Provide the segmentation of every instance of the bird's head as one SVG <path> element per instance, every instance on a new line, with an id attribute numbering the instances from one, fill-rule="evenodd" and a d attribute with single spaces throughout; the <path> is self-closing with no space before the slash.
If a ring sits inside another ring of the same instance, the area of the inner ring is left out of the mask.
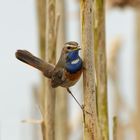
<path id="1" fill-rule="evenodd" d="M 78 58 L 79 57 L 79 53 L 78 53 L 80 49 L 81 51 L 81 49 L 78 44 L 77 42 L 71 41 L 64 44 L 64 46 L 63 51 L 62 49 L 63 52 L 66 56 L 66 60 L 67 62 L 72 61 Z"/>

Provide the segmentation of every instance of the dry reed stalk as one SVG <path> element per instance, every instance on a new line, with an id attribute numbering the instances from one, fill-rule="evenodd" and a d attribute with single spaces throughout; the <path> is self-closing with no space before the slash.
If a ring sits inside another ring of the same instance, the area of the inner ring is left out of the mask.
<path id="1" fill-rule="evenodd" d="M 65 92 L 68 92 L 64 89 L 60 87 L 59 87 L 56 92 L 56 118 L 55 116 L 56 120 L 55 127 L 56 127 L 55 132 L 56 130 L 56 140 L 67 140 L 68 138 L 68 119 L 67 104 L 67 93 Z"/>
<path id="2" fill-rule="evenodd" d="M 67 100 L 67 95 L 66 91 L 67 92 L 65 88 L 60 87 L 56 89 L 56 113 L 55 122 L 56 120 L 55 127 L 56 127 L 55 130 L 55 139 L 58 140 L 67 140 L 68 138 L 68 123 L 67 125 L 68 119 L 68 114 L 67 109 L 68 105 Z M 59 28 L 58 32 L 57 43 L 57 51 L 58 53 L 57 58 L 61 57 L 60 56 L 61 51 L 65 41 L 65 10 L 64 6 L 65 8 L 64 0 L 56 0 L 56 14 L 57 12 L 60 16 Z"/>
<path id="3" fill-rule="evenodd" d="M 124 135 L 127 130 L 132 129 L 136 132 L 136 139 L 138 140 L 139 135 L 138 130 L 139 125 L 136 124 L 139 124 L 137 116 L 137 112 L 135 112 L 131 111 L 128 107 L 123 101 L 121 95 L 121 91 L 119 90 L 118 75 L 118 66 L 117 61 L 120 50 L 122 46 L 122 43 L 120 38 L 117 38 L 113 40 L 111 44 L 111 48 L 109 53 L 108 62 L 108 72 L 111 79 L 112 80 L 115 93 L 113 94 L 115 95 L 114 110 L 113 110 L 115 115 L 118 116 L 120 111 L 123 109 L 124 110 L 129 114 L 130 114 L 130 120 L 127 124 L 123 124 L 120 120 L 121 119 L 117 118 L 117 131 L 115 133 L 115 137 L 113 133 L 113 136 L 116 140 L 124 139 Z"/>
<path id="4" fill-rule="evenodd" d="M 45 54 L 46 50 L 45 52 L 46 48 L 46 0 L 36 0 L 37 4 L 38 23 L 39 35 L 39 44 L 40 42 L 39 47 L 40 55 L 42 59 L 45 59 Z"/>
<path id="5" fill-rule="evenodd" d="M 56 28 L 55 11 L 55 0 L 47 0 L 46 5 L 47 10 L 46 23 L 46 48 L 47 46 L 46 55 L 46 61 L 52 64 L 55 64 L 56 58 Z M 46 84 L 45 98 L 45 113 L 44 122 L 46 130 L 45 131 L 45 140 L 55 140 L 55 89 L 52 88 L 49 80 L 47 79 L 45 80 Z"/>
<path id="6" fill-rule="evenodd" d="M 39 45 L 40 57 L 44 60 L 45 60 L 46 50 L 46 0 L 36 0 L 37 6 L 38 22 L 39 38 Z M 44 118 L 45 112 L 45 78 L 41 73 L 41 81 L 40 92 L 38 96 L 39 96 L 39 107 L 42 114 L 43 119 Z M 41 125 L 43 140 L 45 140 L 45 127 L 44 120 L 41 124 Z"/>
<path id="7" fill-rule="evenodd" d="M 136 51 L 135 58 L 135 63 L 136 61 L 135 66 L 135 70 L 136 86 L 136 105 L 137 109 L 135 110 L 137 110 L 136 115 L 136 119 L 134 119 L 135 124 L 136 140 L 140 140 L 140 124 L 139 126 L 140 120 L 139 122 L 140 116 L 140 10 L 137 10 L 136 13 L 136 44 L 135 53 Z"/>
<path id="8" fill-rule="evenodd" d="M 120 37 L 115 38 L 111 43 L 111 46 L 108 53 L 108 71 L 109 77 L 112 81 L 113 86 L 114 90 L 114 97 L 115 101 L 112 103 L 114 103 L 113 106 L 113 114 L 116 116 L 118 116 L 123 107 L 125 109 L 123 110 L 128 110 L 128 108 L 124 102 L 123 101 L 121 96 L 121 92 L 119 88 L 118 81 L 119 83 L 118 74 L 118 64 L 117 62 L 120 50 L 122 46 L 122 41 Z M 114 135 L 114 129 L 113 131 L 113 135 L 114 139 L 118 139 L 118 140 L 123 138 L 124 136 L 125 130 L 127 129 L 124 129 L 124 125 L 120 122 L 119 118 L 117 118 L 117 130 Z M 113 128 L 115 129 L 114 126 Z"/>
<path id="9" fill-rule="evenodd" d="M 85 69 L 83 73 L 84 91 L 84 109 L 89 112 L 90 112 L 90 114 L 86 113 L 84 113 L 84 139 L 87 140 L 97 140 L 97 122 L 96 103 L 96 97 L 95 78 L 94 64 L 93 47 L 93 30 L 92 32 L 93 26 L 93 18 L 92 20 L 93 15 L 91 14 L 93 14 L 92 10 L 93 10 L 92 4 L 92 0 L 81 0 L 80 3 L 81 22 L 82 30 L 82 47 L 83 53 L 84 69 Z"/>
<path id="10" fill-rule="evenodd" d="M 99 128 L 101 139 L 108 140 L 109 138 L 109 133 L 108 116 L 108 112 L 107 95 L 107 80 L 106 59 L 106 54 L 105 37 L 105 15 L 104 0 L 95 0 L 93 6 L 94 12 L 94 28 L 93 26 L 94 32 L 94 50 L 95 66 L 97 82 L 97 104 L 98 112 Z"/>
<path id="11" fill-rule="evenodd" d="M 108 53 L 108 65 L 107 63 L 108 67 L 107 65 L 108 69 L 108 73 L 109 77 L 112 81 L 115 94 L 114 92 L 114 94 L 115 98 L 114 96 L 115 101 L 112 103 L 114 103 L 113 106 L 114 106 L 113 110 L 115 115 L 118 115 L 118 112 L 121 112 L 119 111 L 123 108 L 121 107 L 126 108 L 126 104 L 125 106 L 124 103 L 122 100 L 121 96 L 121 92 L 119 88 L 118 81 L 119 80 L 118 77 L 119 76 L 118 73 L 118 60 L 117 62 L 119 54 L 119 53 L 122 46 L 121 44 L 122 44 L 121 38 L 119 37 L 115 38 L 111 43 L 111 46 Z"/>
<path id="12" fill-rule="evenodd" d="M 113 140 L 117 140 L 117 117 L 113 117 Z"/>

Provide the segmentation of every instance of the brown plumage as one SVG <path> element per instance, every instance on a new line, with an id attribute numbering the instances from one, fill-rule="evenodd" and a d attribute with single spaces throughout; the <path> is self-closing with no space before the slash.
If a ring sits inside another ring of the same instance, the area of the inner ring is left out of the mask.
<path id="1" fill-rule="evenodd" d="M 29 52 L 25 50 L 17 50 L 16 54 L 16 58 L 23 62 L 36 68 L 42 72 L 46 77 L 51 79 L 51 84 L 53 88 L 55 88 L 59 86 L 65 87 L 67 88 L 72 86 L 78 81 L 80 77 L 82 72 L 82 68 L 75 72 L 76 73 L 71 73 L 66 70 L 66 66 L 67 60 L 68 55 L 70 52 L 79 51 L 80 49 L 77 42 L 71 41 L 73 42 L 68 42 L 64 44 L 64 48 L 62 50 L 60 58 L 58 62 L 55 66 L 46 62 L 35 56 Z"/>

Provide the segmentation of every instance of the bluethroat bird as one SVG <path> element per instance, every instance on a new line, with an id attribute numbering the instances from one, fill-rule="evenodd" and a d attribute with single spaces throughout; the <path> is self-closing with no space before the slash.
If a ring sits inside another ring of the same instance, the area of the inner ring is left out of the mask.
<path id="1" fill-rule="evenodd" d="M 51 85 L 54 89 L 55 88 L 59 86 L 63 87 L 67 89 L 68 93 L 70 93 L 81 108 L 83 111 L 83 106 L 79 103 L 70 90 L 69 87 L 73 86 L 79 79 L 82 73 L 83 69 L 83 64 L 82 60 L 79 55 L 79 50 L 81 50 L 77 42 L 71 41 L 66 43 L 65 43 L 61 53 L 61 55 L 56 65 L 55 66 L 44 61 L 37 57 L 33 55 L 29 52 L 25 50 L 17 50 L 16 54 L 16 58 L 23 62 L 32 66 L 39 70 L 43 73 L 45 77 L 49 78 L 51 81 Z"/>

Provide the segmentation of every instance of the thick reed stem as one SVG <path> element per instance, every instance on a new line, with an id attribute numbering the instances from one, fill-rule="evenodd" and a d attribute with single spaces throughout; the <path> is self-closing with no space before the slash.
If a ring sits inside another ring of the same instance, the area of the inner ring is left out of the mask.
<path id="1" fill-rule="evenodd" d="M 83 55 L 84 67 L 85 69 L 83 73 L 84 91 L 84 109 L 92 114 L 85 113 L 84 116 L 84 139 L 87 140 L 97 140 L 97 122 L 96 103 L 95 77 L 94 64 L 94 63 L 93 42 L 93 21 L 92 16 L 93 12 L 92 4 L 92 0 L 81 0 L 81 10 L 80 8 L 81 16 L 82 35 L 82 43 Z"/>
<path id="2" fill-rule="evenodd" d="M 139 87 L 140 81 L 140 10 L 135 11 L 137 12 L 136 15 L 136 41 L 135 54 L 136 52 L 135 57 L 135 70 L 136 86 L 136 108 L 137 106 L 136 119 L 134 120 L 135 122 L 135 126 L 136 140 L 139 140 L 140 138 L 140 127 L 139 123 L 140 113 L 140 107 L 139 109 L 140 103 L 140 85 Z"/>
<path id="3" fill-rule="evenodd" d="M 56 90 L 56 108 L 55 125 L 55 140 L 67 140 L 68 138 L 68 112 L 67 108 L 68 106 L 67 92 L 65 88 L 59 87 Z M 57 59 L 59 59 L 61 52 L 62 49 L 65 41 L 66 36 L 65 29 L 65 0 L 56 0 L 56 8 L 57 18 L 59 14 L 59 18 L 60 16 L 59 24 L 57 40 Z"/>
<path id="4" fill-rule="evenodd" d="M 108 113 L 107 96 L 107 78 L 106 61 L 106 54 L 105 37 L 105 17 L 104 0 L 95 0 L 94 3 L 94 16 L 93 14 L 94 20 L 94 25 L 93 30 L 94 28 L 94 53 L 96 74 L 97 82 L 97 103 L 98 113 L 99 127 L 101 138 L 101 139 L 106 140 L 110 139 L 109 138 L 108 118 Z"/>
<path id="5" fill-rule="evenodd" d="M 46 52 L 46 0 L 36 0 L 37 6 L 38 23 L 39 39 L 39 47 L 40 57 L 44 60 L 45 60 Z M 41 83 L 39 97 L 39 105 L 44 119 L 45 109 L 45 78 L 41 73 Z M 45 140 L 45 125 L 44 121 L 41 125 L 42 134 L 43 140 Z"/>
<path id="6" fill-rule="evenodd" d="M 52 64 L 55 64 L 56 58 L 56 37 L 55 26 L 56 22 L 55 17 L 55 0 L 47 0 L 46 6 L 47 8 L 47 13 L 46 24 L 47 22 L 46 31 L 46 48 L 47 46 L 46 55 L 46 61 Z M 55 140 L 55 89 L 52 88 L 49 80 L 47 78 L 46 80 L 45 99 L 45 116 L 44 118 L 46 130 L 45 131 L 45 140 Z"/>

